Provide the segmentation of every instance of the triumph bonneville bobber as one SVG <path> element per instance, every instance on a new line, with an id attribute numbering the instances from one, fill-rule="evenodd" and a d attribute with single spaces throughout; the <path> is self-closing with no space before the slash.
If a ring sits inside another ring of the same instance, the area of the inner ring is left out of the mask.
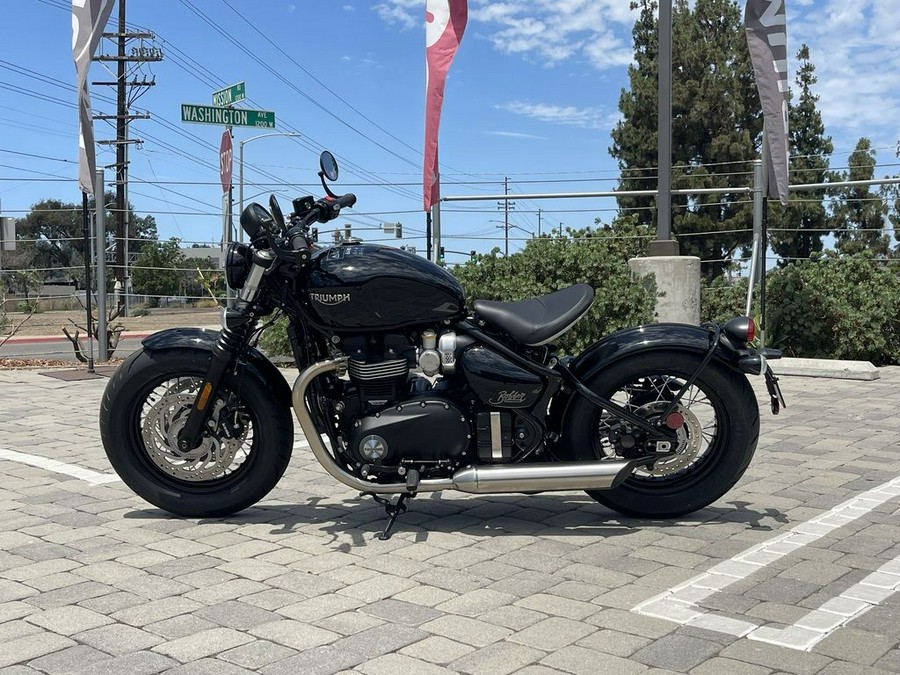
<path id="1" fill-rule="evenodd" d="M 311 225 L 331 221 L 357 201 L 353 194 L 335 195 L 325 182 L 338 180 L 337 161 L 324 151 L 319 174 L 326 196 L 296 198 L 287 220 L 273 195 L 269 211 L 254 202 L 239 218 L 250 244 L 230 243 L 226 261 L 227 283 L 238 295 L 235 305 L 224 310 L 221 332 L 181 327 L 152 334 L 118 369 L 105 389 L 99 421 L 103 443 L 112 466 L 131 489 L 158 508 L 187 517 L 227 516 L 255 504 L 275 486 L 288 466 L 293 444 L 292 409 L 315 458 L 338 481 L 385 504 L 389 518 L 381 538 L 386 538 L 408 499 L 419 493 L 453 489 L 476 494 L 581 490 L 616 512 L 660 519 L 694 512 L 723 496 L 743 474 L 757 446 L 760 410 L 746 374 L 765 375 L 773 413 L 784 403 L 767 360 L 781 356 L 776 350 L 752 350 L 753 319 L 740 316 L 720 325 L 653 324 L 615 332 L 573 357 L 558 357 L 553 343 L 590 309 L 595 290 L 583 283 L 540 297 L 511 303 L 477 300 L 467 307 L 462 286 L 447 270 L 406 251 L 378 244 L 347 243 L 321 248 L 312 243 Z M 255 345 L 262 319 L 279 310 L 289 318 L 288 335 L 299 375 L 292 388 Z"/>

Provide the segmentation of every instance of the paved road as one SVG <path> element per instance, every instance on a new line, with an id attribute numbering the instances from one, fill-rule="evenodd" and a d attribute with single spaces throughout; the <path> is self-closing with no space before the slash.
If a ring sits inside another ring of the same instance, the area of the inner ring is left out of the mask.
<path id="1" fill-rule="evenodd" d="M 64 361 L 70 361 L 74 364 L 78 363 L 72 344 L 66 338 L 50 340 L 43 339 L 31 340 L 27 339 L 12 341 L 0 346 L 0 358 L 17 358 L 50 359 Z M 119 343 L 114 353 L 115 357 L 126 357 L 140 347 L 141 338 L 123 338 Z M 95 342 L 95 360 L 99 357 L 98 347 Z M 85 348 L 86 344 L 82 341 Z"/>
<path id="2" fill-rule="evenodd" d="M 391 541 L 374 538 L 383 523 L 382 510 L 336 483 L 314 464 L 302 440 L 281 485 L 262 504 L 234 518 L 197 521 L 171 518 L 137 498 L 112 476 L 99 443 L 96 416 L 105 379 L 65 382 L 27 371 L 0 371 L 0 673 L 171 673 L 358 674 L 579 675 L 601 673 L 900 673 L 900 368 L 889 368 L 874 382 L 783 378 L 789 408 L 777 418 L 764 413 L 760 449 L 745 478 L 722 501 L 681 522 L 642 522 L 617 516 L 580 494 L 473 496 L 449 493 L 415 499 Z"/>

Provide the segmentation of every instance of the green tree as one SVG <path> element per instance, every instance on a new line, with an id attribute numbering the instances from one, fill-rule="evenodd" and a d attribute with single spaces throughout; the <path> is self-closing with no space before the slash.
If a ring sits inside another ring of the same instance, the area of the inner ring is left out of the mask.
<path id="1" fill-rule="evenodd" d="M 83 215 L 81 205 L 66 202 L 56 199 L 45 199 L 33 205 L 29 214 L 17 222 L 17 247 L 22 255 L 16 256 L 14 264 L 20 269 L 30 269 L 47 270 L 41 274 L 44 279 L 73 281 L 79 286 L 83 285 L 84 275 Z M 157 236 L 156 222 L 152 215 L 138 217 L 132 211 L 133 235 L 143 240 L 155 240 Z M 107 207 L 105 224 L 106 234 L 106 249 L 113 245 L 116 219 L 115 210 L 109 208 L 115 201 L 113 193 L 109 192 L 105 197 Z M 132 242 L 132 251 L 140 251 L 140 242 Z M 91 211 L 96 207 L 93 198 L 88 202 Z"/>
<path id="2" fill-rule="evenodd" d="M 132 275 L 133 286 L 136 293 L 150 296 L 150 306 L 158 306 L 159 296 L 178 295 L 183 274 L 179 269 L 184 267 L 184 257 L 179 246 L 180 240 L 176 238 L 171 238 L 164 242 L 146 242 L 134 265 Z"/>
<path id="3" fill-rule="evenodd" d="M 574 353 L 615 330 L 652 320 L 655 301 L 655 289 L 646 288 L 640 281 L 633 279 L 626 260 L 646 253 L 646 243 L 654 238 L 648 227 L 638 224 L 633 216 L 618 219 L 613 225 L 599 229 L 568 230 L 568 236 L 544 236 L 528 240 L 523 250 L 505 257 L 498 248 L 452 269 L 464 287 L 470 304 L 474 299 L 514 301 L 550 293 L 576 283 L 587 283 L 595 288 L 596 297 L 589 314 L 576 324 L 560 341 L 560 348 L 569 353 Z"/>
<path id="4" fill-rule="evenodd" d="M 756 158 L 763 123 L 747 48 L 741 11 L 734 0 L 675 0 L 673 13 L 673 185 L 677 188 L 746 188 L 752 159 Z M 635 62 L 629 69 L 630 88 L 621 91 L 619 106 L 623 118 L 612 131 L 613 144 L 609 151 L 618 161 L 622 174 L 620 190 L 656 188 L 658 104 L 657 95 L 658 65 L 658 25 L 656 0 L 639 0 L 631 5 L 641 10 L 633 30 Z M 683 252 L 711 262 L 703 267 L 706 277 L 720 276 L 728 264 L 724 261 L 740 246 L 749 244 L 750 235 L 724 231 L 750 229 L 752 206 L 744 194 L 698 195 L 673 195 L 673 234 L 700 234 L 679 239 Z M 633 209 L 640 223 L 650 226 L 655 220 L 654 197 L 619 197 L 618 204 L 626 213 Z"/>
<path id="5" fill-rule="evenodd" d="M 192 258 L 184 260 L 184 266 L 190 268 L 184 273 L 183 294 L 190 298 L 212 299 L 225 297 L 226 291 L 226 286 L 224 274 L 218 263 L 211 258 Z"/>
<path id="6" fill-rule="evenodd" d="M 821 114 L 817 106 L 819 96 L 813 93 L 812 88 L 816 83 L 815 67 L 810 60 L 809 47 L 803 44 L 797 54 L 800 64 L 796 77 L 798 95 L 796 104 L 792 103 L 790 110 L 790 176 L 792 184 L 824 183 L 829 177 L 829 157 L 833 150 L 831 137 L 825 135 L 825 129 Z M 828 229 L 828 218 L 820 190 L 793 191 L 790 205 L 784 209 L 777 201 L 773 203 L 769 221 L 772 250 L 782 258 L 782 265 L 790 263 L 793 259 L 806 259 L 814 252 L 823 250 L 822 240 Z"/>
<path id="7" fill-rule="evenodd" d="M 839 187 L 836 191 L 832 209 L 831 226 L 835 235 L 837 249 L 842 253 L 850 255 L 867 251 L 878 257 L 888 257 L 890 253 L 889 237 L 884 232 L 886 209 L 881 193 L 867 185 Z M 848 170 L 839 173 L 836 180 L 841 181 L 865 181 L 874 179 L 876 160 L 876 153 L 868 138 L 861 138 L 850 156 Z"/>

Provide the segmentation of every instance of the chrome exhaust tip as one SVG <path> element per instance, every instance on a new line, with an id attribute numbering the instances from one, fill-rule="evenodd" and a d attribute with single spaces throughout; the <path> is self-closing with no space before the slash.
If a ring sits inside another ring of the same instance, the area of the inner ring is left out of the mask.
<path id="1" fill-rule="evenodd" d="M 602 461 L 536 464 L 471 466 L 458 471 L 452 476 L 453 488 L 467 493 L 482 494 L 516 492 L 533 492 L 579 490 L 605 490 L 614 488 L 627 478 L 635 467 L 634 460 L 606 460 Z"/>

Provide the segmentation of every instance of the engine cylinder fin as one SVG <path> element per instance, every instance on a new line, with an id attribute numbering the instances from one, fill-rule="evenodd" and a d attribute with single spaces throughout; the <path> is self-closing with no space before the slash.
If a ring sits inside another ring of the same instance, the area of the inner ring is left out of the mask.
<path id="1" fill-rule="evenodd" d="M 405 377 L 409 369 L 409 365 L 407 359 L 399 359 L 374 363 L 368 363 L 351 358 L 348 362 L 348 370 L 351 377 L 360 380 L 371 380 L 392 378 L 399 377 Z"/>

